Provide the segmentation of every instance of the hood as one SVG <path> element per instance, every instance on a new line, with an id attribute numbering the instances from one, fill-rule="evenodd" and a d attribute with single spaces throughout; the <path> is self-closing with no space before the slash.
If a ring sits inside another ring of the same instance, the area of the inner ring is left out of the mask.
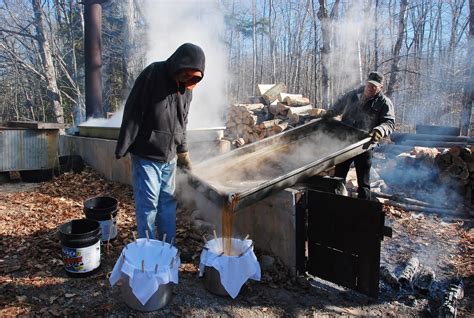
<path id="1" fill-rule="evenodd" d="M 167 69 L 170 76 L 172 77 L 179 71 L 183 69 L 192 69 L 200 71 L 204 78 L 205 62 L 205 56 L 203 50 L 199 46 L 189 43 L 185 43 L 178 48 L 166 61 Z"/>

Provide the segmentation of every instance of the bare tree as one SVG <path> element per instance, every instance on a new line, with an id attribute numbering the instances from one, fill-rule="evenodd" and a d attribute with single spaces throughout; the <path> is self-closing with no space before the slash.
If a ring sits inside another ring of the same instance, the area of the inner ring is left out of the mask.
<path id="1" fill-rule="evenodd" d="M 327 107 L 335 97 L 359 82 L 359 74 L 375 68 L 388 76 L 388 91 L 397 108 L 397 119 L 403 130 L 413 129 L 413 125 L 420 122 L 444 125 L 457 125 L 461 122 L 465 135 L 469 127 L 473 93 L 473 61 L 472 0 L 451 0 L 441 1 L 419 0 L 361 0 L 357 1 L 323 0 L 255 0 L 251 1 L 234 0 L 221 3 L 226 18 L 229 72 L 232 76 L 228 83 L 229 100 L 240 101 L 253 94 L 257 81 L 285 82 L 290 93 L 302 93 L 318 106 Z M 79 0 L 2 0 L 0 5 L 0 115 L 2 119 L 36 120 L 71 121 L 74 114 L 84 106 L 82 95 L 84 86 L 83 45 L 83 17 Z M 142 64 L 146 43 L 140 42 L 147 26 L 140 12 L 140 1 L 123 0 L 110 2 L 103 11 L 103 31 L 104 92 L 105 102 L 112 110 L 118 107 Z M 364 25 L 363 31 L 353 27 L 352 23 Z M 361 22 L 356 19 L 365 19 L 376 24 Z M 74 117 L 73 122 L 78 123 L 81 119 Z"/>
<path id="2" fill-rule="evenodd" d="M 274 14 L 273 1 L 274 0 L 269 0 L 269 34 L 270 50 L 269 55 L 270 53 L 270 81 L 273 83 L 277 82 L 276 81 L 276 70 L 275 51 L 275 42 L 273 32 L 273 24 L 275 19 L 273 15 Z"/>
<path id="3" fill-rule="evenodd" d="M 472 116 L 472 109 L 474 105 L 474 61 L 472 57 L 474 56 L 474 0 L 469 0 L 469 30 L 468 43 L 467 64 L 467 73 L 464 90 L 464 95 L 462 107 L 461 118 L 461 131 L 462 135 L 468 135 L 470 131 L 471 135 L 474 128 L 470 126 L 473 124 L 471 120 Z"/>
<path id="4" fill-rule="evenodd" d="M 61 103 L 61 95 L 57 83 L 55 65 L 54 67 L 50 43 L 47 37 L 44 12 L 40 0 L 32 0 L 36 33 L 36 39 L 38 43 L 41 56 L 44 76 L 47 88 L 47 95 L 51 102 L 52 103 L 57 123 L 64 123 L 64 114 Z"/>
<path id="5" fill-rule="evenodd" d="M 339 0 L 335 0 L 331 13 L 330 15 L 327 8 L 326 0 L 319 0 L 320 7 L 318 13 L 318 17 L 321 22 L 322 43 L 321 52 L 321 66 L 322 106 L 324 107 L 328 107 L 330 100 L 331 95 L 330 90 L 330 61 L 329 57 L 331 53 L 331 21 L 334 17 L 338 9 L 339 4 Z"/>
<path id="6" fill-rule="evenodd" d="M 401 0 L 400 3 L 399 20 L 397 41 L 396 42 L 393 51 L 393 55 L 389 81 L 386 93 L 389 97 L 393 94 L 395 86 L 397 82 L 397 78 L 399 70 L 400 52 L 406 28 L 405 18 L 407 13 L 408 0 Z"/>
<path id="7" fill-rule="evenodd" d="M 253 0 L 252 7 L 252 16 L 253 20 L 252 27 L 252 48 L 253 52 L 252 57 L 252 79 L 251 83 L 252 87 L 252 95 L 254 95 L 256 84 L 257 78 L 256 80 L 257 64 L 257 40 L 256 36 L 257 32 L 256 5 L 256 0 Z"/>
<path id="8" fill-rule="evenodd" d="M 326 2 L 325 0 L 319 0 L 320 6 L 318 13 L 318 17 L 321 22 L 322 41 L 321 54 L 321 77 L 322 103 L 323 107 L 328 107 L 330 98 L 330 86 L 329 63 L 329 55 L 331 51 L 330 38 L 330 22 Z"/>

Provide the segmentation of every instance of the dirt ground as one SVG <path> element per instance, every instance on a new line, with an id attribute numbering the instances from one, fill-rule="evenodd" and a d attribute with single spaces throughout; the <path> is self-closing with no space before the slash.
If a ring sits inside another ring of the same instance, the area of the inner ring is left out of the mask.
<path id="1" fill-rule="evenodd" d="M 373 316 L 436 316 L 446 287 L 455 278 L 463 279 L 465 287 L 465 297 L 458 304 L 458 316 L 463 317 L 473 316 L 473 276 L 474 268 L 472 219 L 447 219 L 436 216 L 409 212 L 385 206 L 387 224 L 393 227 L 393 237 L 383 240 L 381 263 L 397 274 L 410 256 L 417 256 L 422 264 L 434 268 L 436 279 L 428 294 L 409 290 L 394 290 L 382 282 L 380 299 L 375 300 L 333 284 L 305 277 L 290 277 L 277 259 L 272 266 L 262 269 L 262 282 L 250 281 L 236 299 L 215 296 L 207 291 L 198 275 L 199 256 L 202 248 L 202 234 L 191 229 L 189 219 L 190 211 L 178 209 L 177 246 L 180 250 L 182 263 L 178 285 L 174 287 L 174 296 L 170 304 L 157 312 L 141 313 L 130 309 L 120 300 L 119 287 L 110 288 L 108 276 L 125 243 L 131 242 L 135 224 L 131 187 L 104 180 L 89 168 L 79 174 L 67 173 L 49 182 L 39 184 L 9 183 L 0 184 L 0 316 L 32 315 L 37 316 L 105 316 L 109 317 L 150 316 L 197 316 L 201 317 L 220 316 L 240 317 Z M 100 195 L 111 195 L 121 202 L 118 216 L 119 236 L 108 248 L 102 247 L 101 270 L 89 278 L 70 278 L 65 273 L 61 257 L 60 243 L 56 235 L 58 226 L 72 219 L 83 218 L 83 203 L 85 199 Z M 257 258 L 263 254 L 256 250 Z"/>

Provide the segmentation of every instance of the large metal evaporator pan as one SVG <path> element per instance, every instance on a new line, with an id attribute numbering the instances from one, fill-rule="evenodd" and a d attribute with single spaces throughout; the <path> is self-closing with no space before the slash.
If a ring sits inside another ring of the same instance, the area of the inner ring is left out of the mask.
<path id="1" fill-rule="evenodd" d="M 234 150 L 195 165 L 189 175 L 190 185 L 218 206 L 222 206 L 231 202 L 235 211 L 260 200 L 275 192 L 289 187 L 321 172 L 336 164 L 343 162 L 368 150 L 372 145 L 367 133 L 344 124 L 339 121 L 331 119 L 319 119 L 290 130 Z"/>

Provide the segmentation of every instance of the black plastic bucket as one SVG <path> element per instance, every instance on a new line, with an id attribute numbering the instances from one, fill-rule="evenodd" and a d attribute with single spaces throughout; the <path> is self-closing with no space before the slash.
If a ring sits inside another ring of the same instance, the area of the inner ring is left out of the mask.
<path id="1" fill-rule="evenodd" d="M 62 255 L 65 268 L 67 274 L 73 277 L 82 277 L 90 275 L 99 270 L 100 266 L 100 244 L 101 230 L 99 222 L 87 219 L 78 219 L 62 224 L 59 228 L 58 234 L 61 241 L 62 251 Z"/>
<path id="2" fill-rule="evenodd" d="M 87 219 L 98 221 L 100 225 L 102 232 L 101 240 L 104 241 L 115 239 L 117 235 L 117 224 L 118 202 L 115 198 L 106 196 L 98 196 L 84 201 L 84 211 Z"/>

